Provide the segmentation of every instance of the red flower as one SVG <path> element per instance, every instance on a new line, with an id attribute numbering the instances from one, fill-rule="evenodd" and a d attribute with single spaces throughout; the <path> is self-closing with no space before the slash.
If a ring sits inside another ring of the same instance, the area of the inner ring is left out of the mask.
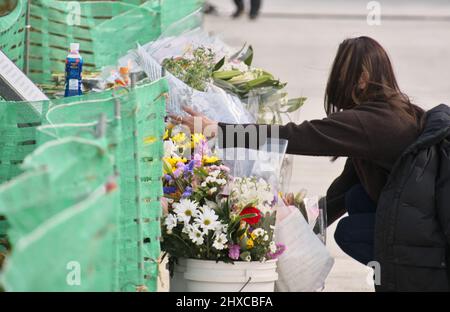
<path id="1" fill-rule="evenodd" d="M 255 224 L 259 222 L 262 216 L 260 210 L 255 207 L 246 207 L 248 208 L 244 208 L 240 214 L 240 216 L 247 215 L 256 215 L 252 217 L 243 218 L 242 220 L 251 225 Z"/>

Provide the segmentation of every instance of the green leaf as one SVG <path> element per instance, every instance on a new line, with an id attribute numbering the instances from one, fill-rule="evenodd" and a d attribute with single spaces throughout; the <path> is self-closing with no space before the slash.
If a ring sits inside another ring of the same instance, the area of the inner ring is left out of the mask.
<path id="1" fill-rule="evenodd" d="M 170 164 L 165 160 L 163 160 L 163 167 L 166 172 L 170 173 L 172 172 L 172 168 Z"/>
<path id="2" fill-rule="evenodd" d="M 225 57 L 224 57 L 217 63 L 216 63 L 213 69 L 213 71 L 217 71 L 224 65 L 225 61 Z"/>
<path id="3" fill-rule="evenodd" d="M 287 104 L 288 108 L 285 112 L 290 113 L 296 111 L 303 106 L 304 102 L 305 102 L 306 98 L 297 98 L 295 99 L 290 99 Z"/>
<path id="4" fill-rule="evenodd" d="M 244 219 L 256 217 L 258 215 L 255 213 L 248 213 L 250 214 L 245 214 L 240 216 L 241 219 Z"/>
<path id="5" fill-rule="evenodd" d="M 227 71 L 215 71 L 212 75 L 212 76 L 214 79 L 223 80 L 229 80 L 242 74 L 242 72 L 238 70 L 231 70 Z"/>
<path id="6" fill-rule="evenodd" d="M 254 52 L 252 46 L 250 45 L 245 54 L 240 58 L 247 66 L 251 66 L 253 59 Z"/>

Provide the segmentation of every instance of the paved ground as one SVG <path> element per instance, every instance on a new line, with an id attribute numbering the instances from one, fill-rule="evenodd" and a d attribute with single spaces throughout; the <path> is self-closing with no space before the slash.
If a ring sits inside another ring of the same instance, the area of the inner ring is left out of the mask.
<path id="1" fill-rule="evenodd" d="M 374 37 L 387 49 L 391 56 L 402 88 L 417 103 L 426 109 L 443 102 L 450 103 L 450 3 L 446 0 L 419 1 L 415 0 L 401 0 L 379 1 L 381 5 L 382 18 L 380 26 L 368 26 L 366 21 L 367 1 L 353 0 L 343 1 L 265 0 L 262 17 L 254 23 L 245 17 L 233 22 L 228 16 L 232 9 L 231 0 L 214 0 L 210 2 L 218 5 L 220 15 L 207 17 L 205 21 L 206 29 L 220 36 L 230 45 L 239 47 L 245 42 L 251 43 L 255 49 L 255 64 L 270 71 L 283 80 L 289 82 L 288 90 L 292 96 L 305 96 L 309 98 L 298 120 L 320 118 L 324 117 L 323 102 L 323 94 L 329 69 L 338 45 L 345 38 L 364 34 Z M 307 188 L 310 194 L 324 194 L 329 184 L 340 171 L 344 160 L 331 163 L 327 158 L 296 157 L 292 186 L 292 190 Z M 328 247 L 337 261 L 326 283 L 326 291 L 373 291 L 373 287 L 365 283 L 368 269 L 349 258 L 336 245 L 333 239 L 334 226 L 328 230 L 329 241 Z"/>

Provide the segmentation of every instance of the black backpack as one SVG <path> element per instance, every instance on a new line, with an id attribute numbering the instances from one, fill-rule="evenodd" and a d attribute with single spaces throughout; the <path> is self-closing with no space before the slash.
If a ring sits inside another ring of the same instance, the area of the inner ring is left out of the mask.
<path id="1" fill-rule="evenodd" d="M 450 106 L 442 104 L 427 112 L 424 130 L 417 140 L 402 155 L 395 165 L 383 190 L 378 203 L 376 218 L 375 237 L 375 259 L 378 263 L 379 271 L 376 286 L 376 291 L 450 291 L 450 263 L 449 259 L 450 233 Z"/>

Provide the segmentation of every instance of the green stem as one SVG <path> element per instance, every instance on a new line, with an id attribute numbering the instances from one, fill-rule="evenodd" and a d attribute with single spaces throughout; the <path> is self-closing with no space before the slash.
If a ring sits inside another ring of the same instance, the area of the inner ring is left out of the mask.
<path id="1" fill-rule="evenodd" d="M 207 239 L 207 257 L 209 260 L 210 254 L 210 237 L 208 232 Z"/>
<path id="2" fill-rule="evenodd" d="M 191 247 L 191 246 L 184 241 L 186 240 L 184 240 L 179 236 L 176 234 L 172 233 L 172 235 L 179 239 L 181 241 L 187 246 L 190 251 Z"/>

